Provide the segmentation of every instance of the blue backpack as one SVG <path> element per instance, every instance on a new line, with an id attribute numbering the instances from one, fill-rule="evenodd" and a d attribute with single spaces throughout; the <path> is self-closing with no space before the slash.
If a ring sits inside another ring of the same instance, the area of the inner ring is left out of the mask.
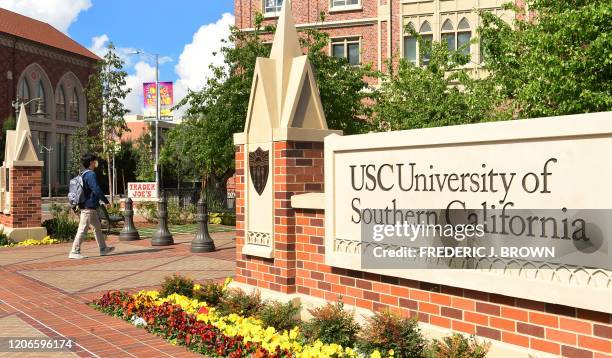
<path id="1" fill-rule="evenodd" d="M 68 199 L 69 203 L 72 208 L 76 208 L 78 205 L 83 203 L 86 199 L 84 193 L 84 183 L 83 178 L 84 174 L 92 170 L 87 169 L 82 172 L 77 176 L 70 180 L 69 185 Z"/>

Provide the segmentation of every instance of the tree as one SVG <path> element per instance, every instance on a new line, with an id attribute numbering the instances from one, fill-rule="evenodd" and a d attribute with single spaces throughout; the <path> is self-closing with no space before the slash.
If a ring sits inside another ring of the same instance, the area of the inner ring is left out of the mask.
<path id="1" fill-rule="evenodd" d="M 473 79 L 462 66 L 469 62 L 469 55 L 463 54 L 461 50 L 450 51 L 446 43 L 435 42 L 429 43 L 411 28 L 406 28 L 419 42 L 421 64 L 424 57 L 429 57 L 428 66 L 418 67 L 404 59 L 400 60 L 396 71 L 389 62 L 390 72 L 384 75 L 378 100 L 374 107 L 376 125 L 378 130 L 395 130 L 442 126 L 472 123 L 510 118 L 507 111 L 500 109 L 501 100 L 499 96 L 492 95 L 494 84 L 490 79 Z"/>
<path id="2" fill-rule="evenodd" d="M 9 130 L 14 130 L 16 127 L 16 120 L 14 116 L 10 115 L 3 121 L 2 128 L 2 135 L 0 138 L 0 163 L 3 163 L 5 154 L 6 138 L 8 129 Z"/>
<path id="3" fill-rule="evenodd" d="M 481 11 L 482 24 L 479 30 L 485 57 L 485 68 L 489 70 L 501 95 L 506 97 L 515 117 L 526 118 L 612 110 L 612 21 L 612 6 L 608 0 L 530 0 L 525 3 L 530 12 L 525 14 L 525 7 L 506 5 L 517 13 L 512 26 L 493 14 L 485 11 Z"/>
<path id="4" fill-rule="evenodd" d="M 192 153 L 191 149 L 199 139 L 193 134 L 200 134 L 190 130 L 191 122 L 177 124 L 175 129 L 168 132 L 164 139 L 165 142 L 160 154 L 160 161 L 164 166 L 164 176 L 176 180 L 177 189 L 180 193 L 181 183 L 187 180 L 199 179 L 198 173 L 194 171 L 194 163 L 192 159 L 192 155 L 197 155 L 197 153 Z"/>
<path id="5" fill-rule="evenodd" d="M 134 144 L 137 159 L 136 164 L 136 179 L 139 181 L 154 181 L 155 177 L 154 166 L 153 141 L 149 124 L 147 128 Z"/>
<path id="6" fill-rule="evenodd" d="M 255 29 L 249 33 L 233 27 L 226 46 L 221 49 L 220 55 L 224 57 L 224 66 L 212 67 L 213 75 L 200 91 L 190 91 L 178 106 L 186 106 L 186 119 L 183 124 L 176 127 L 171 130 L 166 143 L 167 148 L 178 148 L 172 141 L 184 141 L 183 152 L 193 165 L 196 174 L 202 180 L 225 190 L 225 181 L 234 174 L 234 156 L 233 133 L 242 132 L 246 117 L 256 58 L 269 56 L 271 46 L 263 41 L 262 34 L 273 32 L 274 28 L 270 26 L 261 27 L 263 16 L 257 15 Z M 359 67 L 350 66 L 347 61 L 330 57 L 324 51 L 328 43 L 327 34 L 314 30 L 308 30 L 303 37 L 302 42 L 313 65 L 318 82 L 324 109 L 330 128 L 344 129 L 348 134 L 366 131 L 369 124 L 363 120 L 367 115 L 367 107 L 363 99 L 373 93 L 364 79 L 369 76 L 374 78 L 377 74 L 367 66 Z M 167 154 L 165 160 L 167 164 L 170 159 Z"/>
<path id="7" fill-rule="evenodd" d="M 131 90 L 126 87 L 126 78 L 127 74 L 123 69 L 123 60 L 116 54 L 114 45 L 109 43 L 107 52 L 102 61 L 97 64 L 97 71 L 90 76 L 86 92 L 89 106 L 88 107 L 89 133 L 97 138 L 90 149 L 101 150 L 106 160 L 107 164 L 109 188 L 112 188 L 113 176 L 111 167 L 112 163 L 111 159 L 114 154 L 117 142 L 124 132 L 128 130 L 124 117 L 129 111 L 122 102 Z M 111 190 L 111 202 L 115 201 Z"/>

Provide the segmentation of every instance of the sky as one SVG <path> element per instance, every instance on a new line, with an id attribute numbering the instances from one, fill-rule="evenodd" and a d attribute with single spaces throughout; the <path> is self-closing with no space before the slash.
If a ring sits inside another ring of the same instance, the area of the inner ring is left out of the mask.
<path id="1" fill-rule="evenodd" d="M 127 85 L 132 91 L 125 100 L 126 107 L 134 114 L 142 114 L 142 83 L 155 81 L 155 61 L 153 56 L 128 54 L 137 50 L 160 55 L 160 81 L 175 81 L 175 103 L 186 94 L 188 89 L 198 90 L 210 74 L 209 67 L 210 63 L 219 64 L 223 61 L 219 55 L 214 55 L 222 45 L 222 40 L 229 36 L 229 26 L 234 24 L 233 9 L 233 0 L 30 0 L 0 0 L 0 7 L 49 23 L 98 55 L 104 56 L 108 43 L 112 41 L 125 63 L 125 69 L 128 74 Z"/>

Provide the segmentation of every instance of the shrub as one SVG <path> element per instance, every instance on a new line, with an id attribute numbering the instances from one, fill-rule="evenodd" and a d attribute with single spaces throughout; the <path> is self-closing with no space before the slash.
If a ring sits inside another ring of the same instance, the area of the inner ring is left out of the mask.
<path id="1" fill-rule="evenodd" d="M 174 293 L 175 293 L 191 298 L 193 294 L 194 283 L 192 279 L 176 274 L 164 278 L 160 292 L 159 292 L 161 297 L 166 297 Z"/>
<path id="2" fill-rule="evenodd" d="M 7 246 L 12 243 L 8 236 L 4 231 L 3 229 L 0 229 L 0 247 L 3 246 Z"/>
<path id="3" fill-rule="evenodd" d="M 275 301 L 270 301 L 265 303 L 258 316 L 258 318 L 262 320 L 264 328 L 270 326 L 275 328 L 277 331 L 281 332 L 285 330 L 289 331 L 296 326 L 300 325 L 301 321 L 297 318 L 300 311 L 301 305 L 290 301 L 286 303 Z"/>
<path id="4" fill-rule="evenodd" d="M 193 223 L 195 222 L 196 213 L 196 209 L 195 205 L 186 205 L 181 208 L 176 202 L 172 201 L 168 203 L 168 223 L 172 225 L 181 225 Z M 158 222 L 157 202 L 140 202 L 138 205 L 138 210 L 148 222 L 154 223 Z"/>
<path id="5" fill-rule="evenodd" d="M 225 286 L 212 280 L 211 279 L 198 287 L 194 287 L 193 294 L 193 298 L 207 303 L 208 306 L 218 306 L 224 296 L 225 292 Z"/>
<path id="6" fill-rule="evenodd" d="M 227 291 L 226 293 L 220 301 L 217 307 L 218 311 L 223 315 L 234 313 L 247 317 L 252 316 L 258 316 L 263 306 L 263 303 L 259 291 L 255 290 L 249 294 L 238 288 L 234 288 Z"/>
<path id="7" fill-rule="evenodd" d="M 177 202 L 172 201 L 168 203 L 168 220 L 169 224 L 174 225 L 182 225 L 186 224 L 195 223 L 196 213 L 196 206 L 191 204 L 180 207 Z"/>
<path id="8" fill-rule="evenodd" d="M 157 223 L 157 202 L 138 202 L 137 207 L 137 209 L 138 213 L 142 215 L 147 221 L 153 223 Z"/>
<path id="9" fill-rule="evenodd" d="M 312 341 L 318 339 L 327 344 L 335 343 L 345 347 L 350 347 L 354 346 L 356 340 L 356 336 L 360 328 L 354 319 L 352 312 L 344 310 L 344 305 L 341 300 L 334 304 L 329 302 L 324 306 L 308 310 L 313 317 L 309 321 L 304 324 L 304 334 Z"/>
<path id="10" fill-rule="evenodd" d="M 210 212 L 209 215 L 209 223 L 212 224 L 220 224 L 230 226 L 235 226 L 236 219 L 235 214 L 236 213 L 222 212 Z"/>
<path id="11" fill-rule="evenodd" d="M 367 322 L 360 335 L 358 345 L 361 350 L 369 354 L 375 350 L 382 352 L 394 351 L 395 356 L 400 357 L 422 357 L 426 346 L 426 342 L 422 335 L 415 319 L 403 318 L 389 311 L 378 312 L 373 316 L 368 318 Z"/>
<path id="12" fill-rule="evenodd" d="M 464 336 L 456 333 L 452 335 L 439 340 L 434 340 L 430 342 L 425 355 L 428 358 L 485 358 L 491 343 L 479 343 L 473 335 L 468 338 Z"/>
<path id="13" fill-rule="evenodd" d="M 70 208 L 66 205 L 60 205 L 52 202 L 50 209 L 53 218 L 44 221 L 41 225 L 47 229 L 47 234 L 53 238 L 58 240 L 61 242 L 71 241 L 76 235 L 79 223 L 70 216 Z"/>
<path id="14" fill-rule="evenodd" d="M 111 207 L 107 209 L 108 214 L 110 215 L 123 216 L 123 211 L 122 211 L 119 203 L 116 203 L 111 206 Z"/>

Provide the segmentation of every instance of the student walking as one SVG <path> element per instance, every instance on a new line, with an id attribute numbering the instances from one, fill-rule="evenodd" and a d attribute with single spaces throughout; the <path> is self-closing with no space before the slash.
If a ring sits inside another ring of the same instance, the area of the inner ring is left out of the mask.
<path id="1" fill-rule="evenodd" d="M 81 160 L 81 163 L 85 169 L 80 175 L 82 179 L 82 192 L 83 197 L 78 204 L 80 211 L 80 219 L 78 228 L 71 251 L 69 255 L 69 259 L 82 259 L 86 257 L 81 254 L 81 245 L 88 232 L 89 226 L 93 227 L 95 238 L 99 247 L 101 257 L 113 252 L 114 247 L 106 246 L 105 236 L 102 232 L 100 220 L 96 210 L 99 206 L 101 201 L 106 205 L 110 205 L 108 200 L 100 188 L 98 182 L 96 173 L 94 171 L 98 166 L 98 157 L 93 154 L 84 154 Z"/>

